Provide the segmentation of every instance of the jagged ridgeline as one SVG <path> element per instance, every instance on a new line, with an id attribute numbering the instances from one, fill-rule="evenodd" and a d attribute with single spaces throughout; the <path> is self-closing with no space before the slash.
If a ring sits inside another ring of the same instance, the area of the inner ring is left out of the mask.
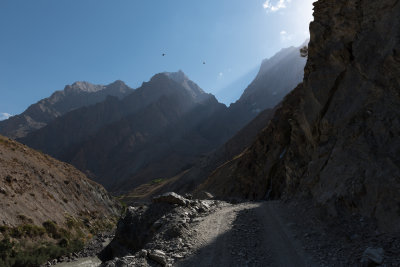
<path id="1" fill-rule="evenodd" d="M 37 266 L 50 259 L 82 249 L 84 244 L 100 231 L 105 231 L 113 228 L 120 212 L 120 208 L 102 186 L 90 180 L 82 173 L 70 165 L 56 160 L 38 151 L 33 150 L 13 140 L 0 136 L 0 259 L 0 266 Z"/>

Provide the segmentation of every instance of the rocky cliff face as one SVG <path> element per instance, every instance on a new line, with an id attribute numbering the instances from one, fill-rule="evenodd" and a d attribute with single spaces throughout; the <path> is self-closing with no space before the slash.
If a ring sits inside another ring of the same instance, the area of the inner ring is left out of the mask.
<path id="1" fill-rule="evenodd" d="M 251 147 L 229 162 L 217 169 L 202 187 L 222 196 L 233 195 L 256 199 L 287 197 L 298 195 L 312 197 L 327 215 L 334 216 L 351 213 L 358 213 L 376 220 L 381 228 L 390 231 L 400 231 L 400 160 L 400 121 L 399 117 L 400 105 L 400 2 L 396 0 L 373 1 L 363 0 L 336 1 L 320 0 L 314 4 L 314 21 L 310 26 L 311 39 L 309 45 L 309 55 L 303 83 L 287 96 L 269 124 L 259 135 Z"/>
<path id="2" fill-rule="evenodd" d="M 104 101 L 107 96 L 114 96 L 120 98 L 124 97 L 132 90 L 121 81 L 116 81 L 106 86 L 100 85 L 96 85 L 86 82 L 76 82 L 72 85 L 68 85 L 61 91 L 57 91 L 47 98 L 41 100 L 35 104 L 32 105 L 21 114 L 12 117 L 7 120 L 0 122 L 0 133 L 14 139 L 24 137 L 31 132 L 46 126 L 48 123 L 72 110 Z"/>

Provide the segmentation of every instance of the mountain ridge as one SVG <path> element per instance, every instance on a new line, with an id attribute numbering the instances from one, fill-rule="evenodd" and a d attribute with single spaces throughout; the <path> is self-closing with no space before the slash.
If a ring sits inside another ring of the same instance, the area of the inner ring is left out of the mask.
<path id="1" fill-rule="evenodd" d="M 6 120 L 0 121 L 0 133 L 14 139 L 24 137 L 31 132 L 39 129 L 45 126 L 50 122 L 59 117 L 73 110 L 81 107 L 88 106 L 101 102 L 109 95 L 121 98 L 127 95 L 132 89 L 121 81 L 116 81 L 106 86 L 92 84 L 88 82 L 76 82 L 71 85 L 67 85 L 63 90 L 54 92 L 48 97 L 41 100 L 36 103 L 31 105 L 21 114 L 13 116 Z"/>
<path id="2" fill-rule="evenodd" d="M 84 107 L 70 112 L 58 118 L 45 127 L 34 132 L 19 140 L 28 145 L 72 164 L 96 181 L 100 182 L 115 193 L 135 187 L 153 180 L 164 179 L 174 176 L 196 164 L 200 158 L 211 153 L 231 138 L 264 108 L 265 103 L 261 103 L 256 107 L 247 101 L 239 100 L 228 108 L 222 104 L 211 94 L 206 93 L 180 70 L 176 72 L 158 73 L 128 95 L 121 99 L 109 97 L 104 101 L 89 107 Z M 286 77 L 281 76 L 275 79 L 281 84 L 288 80 L 300 79 L 298 74 L 303 72 L 301 64 L 304 60 L 298 53 L 293 53 L 293 48 L 283 50 L 287 57 L 297 62 Z M 269 86 L 253 86 L 253 93 L 269 89 Z M 262 81 L 272 76 L 261 72 L 256 78 Z M 237 148 L 247 142 L 236 141 Z M 270 103 L 277 103 L 281 100 L 276 97 Z M 280 65 L 276 61 L 273 66 Z"/>

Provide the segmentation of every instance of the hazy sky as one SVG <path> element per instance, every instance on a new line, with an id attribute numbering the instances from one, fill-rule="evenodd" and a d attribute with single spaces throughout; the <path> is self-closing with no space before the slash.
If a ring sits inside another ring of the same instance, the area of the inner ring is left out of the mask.
<path id="1" fill-rule="evenodd" d="M 31 104 L 76 81 L 87 81 L 100 84 L 108 84 L 119 78 L 135 89 L 158 72 L 182 70 L 206 91 L 215 94 L 219 100 L 228 103 L 235 100 L 254 77 L 262 60 L 271 56 L 282 48 L 294 45 L 299 46 L 308 36 L 308 26 L 312 18 L 312 0 L 129 0 L 0 0 L 0 119 L 8 116 L 20 113 Z"/>

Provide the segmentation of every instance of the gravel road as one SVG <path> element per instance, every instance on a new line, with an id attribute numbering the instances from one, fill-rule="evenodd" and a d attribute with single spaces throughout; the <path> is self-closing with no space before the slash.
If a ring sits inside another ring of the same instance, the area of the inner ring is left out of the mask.
<path id="1" fill-rule="evenodd" d="M 259 203 L 246 203 L 228 206 L 224 207 L 208 216 L 200 223 L 196 227 L 192 242 L 192 248 L 195 252 L 189 257 L 177 263 L 176 266 L 184 267 L 189 266 L 300 266 L 317 266 L 305 252 L 276 211 L 279 202 L 263 202 Z"/>

